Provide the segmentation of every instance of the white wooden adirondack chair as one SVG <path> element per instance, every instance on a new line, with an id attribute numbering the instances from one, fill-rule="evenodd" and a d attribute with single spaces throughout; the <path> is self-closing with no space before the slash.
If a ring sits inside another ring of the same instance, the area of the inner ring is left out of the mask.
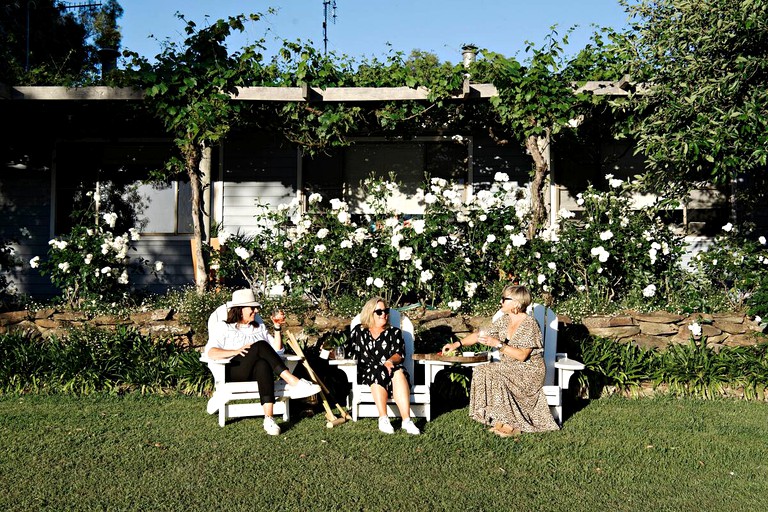
<path id="1" fill-rule="evenodd" d="M 543 337 L 544 355 L 543 353 L 546 369 L 546 374 L 543 389 L 555 421 L 561 426 L 563 418 L 563 390 L 568 389 L 570 379 L 574 372 L 585 369 L 581 362 L 568 358 L 566 353 L 557 352 L 558 318 L 552 309 L 540 304 L 531 304 L 528 308 L 527 313 L 533 316 L 539 325 Z M 498 350 L 492 352 L 492 360 L 499 361 Z M 504 313 L 499 310 L 493 317 L 494 322 Z"/>
<path id="2" fill-rule="evenodd" d="M 431 418 L 431 405 L 429 384 L 423 385 L 414 385 L 414 362 L 412 356 L 414 352 L 414 330 L 412 321 L 395 309 L 390 309 L 389 321 L 392 325 L 401 329 L 405 344 L 406 355 L 403 364 L 409 375 L 411 391 L 410 398 L 410 407 L 411 417 L 425 417 L 428 422 Z M 339 366 L 345 372 L 352 386 L 350 397 L 350 406 L 353 420 L 357 421 L 359 417 L 378 417 L 378 412 L 373 399 L 369 385 L 358 384 L 356 365 Z M 395 416 L 396 403 L 390 398 L 387 403 L 387 412 L 389 416 Z M 360 324 L 360 314 L 351 321 L 350 330 Z"/>
<path id="3" fill-rule="evenodd" d="M 226 365 L 231 359 L 210 359 L 204 352 L 199 359 L 206 363 L 214 378 L 214 391 L 207 404 L 207 411 L 210 415 L 219 412 L 219 425 L 224 428 L 227 418 L 258 416 L 264 416 L 263 406 L 259 402 L 258 382 L 226 382 Z M 290 419 L 289 408 L 289 398 L 284 380 L 280 379 L 275 384 L 275 396 L 276 400 L 273 410 L 274 414 L 281 415 L 286 422 Z M 227 314 L 226 304 L 216 309 L 210 316 L 208 322 L 208 333 L 215 332 L 215 323 L 225 321 Z M 297 356 L 283 356 L 291 373 L 302 358 Z M 256 315 L 255 320 L 260 323 L 264 321 L 260 316 Z M 250 403 L 235 403 L 246 400 Z"/>

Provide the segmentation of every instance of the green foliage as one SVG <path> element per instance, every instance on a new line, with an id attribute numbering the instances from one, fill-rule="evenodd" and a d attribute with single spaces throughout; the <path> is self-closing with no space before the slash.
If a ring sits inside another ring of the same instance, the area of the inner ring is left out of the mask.
<path id="1" fill-rule="evenodd" d="M 136 228 L 131 228 L 125 233 L 117 234 L 112 231 L 118 219 L 117 213 L 105 212 L 97 215 L 87 210 L 84 212 L 73 212 L 73 219 L 84 223 L 74 225 L 70 232 L 49 241 L 50 246 L 47 259 L 43 261 L 36 255 L 30 262 L 30 266 L 34 268 L 39 267 L 41 274 L 50 276 L 51 282 L 62 290 L 65 303 L 71 307 L 90 308 L 99 308 L 100 304 L 122 302 L 129 297 L 129 273 L 143 272 L 147 268 L 156 275 L 162 268 L 162 261 L 153 263 L 139 258 L 131 259 L 128 252 L 135 249 L 132 243 L 140 239 L 140 234 Z"/>
<path id="2" fill-rule="evenodd" d="M 575 118 L 578 114 L 577 107 L 580 97 L 574 94 L 569 81 L 564 78 L 562 71 L 565 65 L 562 61 L 563 50 L 562 45 L 568 42 L 567 35 L 560 41 L 556 32 L 552 31 L 545 39 L 545 43 L 539 48 L 535 48 L 529 42 L 526 52 L 532 52 L 529 60 L 523 65 L 513 58 L 507 58 L 499 54 L 487 51 L 482 52 L 490 63 L 488 70 L 492 82 L 498 90 L 498 95 L 490 99 L 491 104 L 502 123 L 521 142 L 531 136 L 542 137 L 568 126 L 568 121 Z"/>
<path id="3" fill-rule="evenodd" d="M 730 307 L 740 310 L 747 306 L 750 315 L 764 317 L 768 317 L 768 271 L 768 249 L 765 236 L 760 236 L 747 226 L 736 227 L 729 223 L 724 226 L 721 234 L 717 235 L 707 251 L 697 254 L 695 261 L 700 274 L 717 288 L 729 302 Z"/>
<path id="4" fill-rule="evenodd" d="M 615 386 L 618 390 L 626 391 L 635 388 L 648 379 L 653 372 L 654 360 L 653 352 L 645 351 L 631 344 L 620 344 L 614 341 L 600 338 L 585 340 L 581 345 L 581 356 L 586 368 L 580 379 L 589 391 L 590 396 L 599 396 L 602 389 L 606 386 Z"/>
<path id="5" fill-rule="evenodd" d="M 4 237 L 0 234 L 0 311 L 3 311 L 7 305 L 15 302 L 14 295 L 14 289 L 7 277 L 8 272 L 20 263 L 13 247 L 14 239 Z"/>
<path id="6" fill-rule="evenodd" d="M 194 288 L 185 288 L 178 290 L 173 290 L 162 296 L 155 297 L 143 304 L 143 309 L 170 308 L 177 312 L 179 316 L 179 321 L 185 325 L 189 326 L 201 343 L 207 342 L 207 322 L 210 315 L 214 310 L 231 299 L 232 291 L 225 288 L 218 288 L 199 295 Z"/>
<path id="7" fill-rule="evenodd" d="M 558 240 L 552 255 L 542 259 L 553 261 L 556 266 L 546 265 L 550 272 L 545 271 L 543 263 L 538 265 L 556 296 L 583 295 L 594 311 L 603 309 L 618 298 L 643 304 L 647 307 L 667 305 L 667 297 L 674 295 L 681 286 L 684 272 L 679 266 L 683 242 L 662 219 L 668 205 L 661 202 L 640 208 L 633 206 L 633 197 L 637 190 L 635 184 L 616 179 L 611 175 L 606 175 L 608 190 L 600 193 L 591 185 L 576 197 L 583 210 L 578 218 L 566 210 L 560 212 L 560 229 L 555 235 Z"/>
<path id="8" fill-rule="evenodd" d="M 157 393 L 172 389 L 180 392 L 200 394 L 210 389 L 212 384 L 208 370 L 199 362 L 199 354 L 194 350 L 176 345 L 170 340 L 142 336 L 137 331 L 120 327 L 114 333 L 88 327 L 69 331 L 67 338 L 42 339 L 37 336 L 17 333 L 0 335 L 0 354 L 5 362 L 0 372 L 0 393 L 57 393 L 83 395 L 98 393 L 114 394 L 135 391 L 146 393 Z"/>
<path id="9" fill-rule="evenodd" d="M 65 10 L 60 2 L 52 0 L 37 0 L 31 1 L 4 1 L 0 7 L 0 82 L 7 84 L 42 85 L 79 85 L 92 80 L 94 76 L 96 59 L 92 48 L 85 42 L 88 35 L 86 27 L 72 13 Z M 27 17 L 29 13 L 29 65 L 27 69 Z"/>
<path id="10" fill-rule="evenodd" d="M 476 203 L 465 209 L 458 186 L 443 179 L 432 178 L 420 193 L 427 207 L 422 218 L 401 219 L 390 208 L 390 199 L 398 188 L 396 182 L 370 178 L 364 182 L 365 197 L 372 198 L 359 222 L 353 222 L 346 202 L 333 198 L 326 204 L 320 194 L 311 194 L 307 213 L 300 213 L 295 202 L 274 209 L 263 204 L 257 217 L 260 228 L 254 233 L 218 234 L 224 245 L 219 261 L 220 272 L 226 276 L 239 276 L 249 281 L 251 288 L 266 296 L 270 292 L 285 292 L 292 296 L 311 297 L 327 309 L 340 296 L 363 298 L 382 293 L 393 305 L 417 302 L 427 305 L 446 304 L 454 309 L 468 308 L 473 301 L 485 299 L 490 288 L 480 283 L 494 283 L 504 265 L 501 261 L 511 249 L 510 232 L 525 240 L 519 220 L 509 220 L 508 209 L 519 203 L 522 217 L 526 213 L 524 193 L 507 181 L 500 181 L 478 196 Z"/>
<path id="11" fill-rule="evenodd" d="M 727 0 L 644 0 L 631 7 L 638 39 L 633 78 L 652 85 L 652 93 L 642 96 L 640 107 L 643 117 L 638 132 L 638 151 L 644 155 L 653 172 L 646 174 L 647 183 L 657 191 L 675 187 L 683 190 L 703 181 L 726 183 L 737 177 L 746 181 L 745 191 L 753 201 L 764 203 L 768 147 L 765 142 L 768 129 L 768 91 L 765 86 L 768 76 L 768 3 L 760 0 L 735 1 Z"/>
<path id="12" fill-rule="evenodd" d="M 715 349 L 707 345 L 705 337 L 698 341 L 692 337 L 687 344 L 671 344 L 665 351 L 643 350 L 634 345 L 598 338 L 589 338 L 578 341 L 581 357 L 587 369 L 579 376 L 582 385 L 587 388 L 590 396 L 599 396 L 604 387 L 612 386 L 621 391 L 634 391 L 643 383 L 652 382 L 655 387 L 666 387 L 671 395 L 704 398 L 713 398 L 725 395 L 728 390 L 741 388 L 747 398 L 763 399 L 768 383 L 768 342 L 756 346 Z"/>

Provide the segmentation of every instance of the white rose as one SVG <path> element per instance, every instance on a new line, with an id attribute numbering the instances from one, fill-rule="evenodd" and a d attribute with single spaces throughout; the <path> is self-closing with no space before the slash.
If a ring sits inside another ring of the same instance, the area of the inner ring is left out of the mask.
<path id="1" fill-rule="evenodd" d="M 235 254 L 242 259 L 245 260 L 249 259 L 251 257 L 251 253 L 245 248 L 241 246 L 240 246 L 235 249 Z"/>
<path id="2" fill-rule="evenodd" d="M 696 322 L 692 322 L 688 327 L 694 337 L 698 337 L 701 336 L 702 332 L 702 328 L 700 324 Z"/>

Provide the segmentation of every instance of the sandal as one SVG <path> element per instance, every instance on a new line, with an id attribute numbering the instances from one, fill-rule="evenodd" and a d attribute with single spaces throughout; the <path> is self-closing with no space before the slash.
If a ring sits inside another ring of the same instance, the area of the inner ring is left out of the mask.
<path id="1" fill-rule="evenodd" d="M 494 428 L 494 433 L 502 437 L 511 437 L 520 435 L 521 431 L 518 429 L 505 424 L 497 424 Z"/>

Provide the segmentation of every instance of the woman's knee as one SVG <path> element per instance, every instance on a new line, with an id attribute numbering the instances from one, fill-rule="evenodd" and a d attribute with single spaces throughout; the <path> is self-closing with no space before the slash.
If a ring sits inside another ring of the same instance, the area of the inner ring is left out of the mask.
<path id="1" fill-rule="evenodd" d="M 393 374 L 392 379 L 393 390 L 397 390 L 410 387 L 406 374 L 403 370 L 398 370 Z"/>

